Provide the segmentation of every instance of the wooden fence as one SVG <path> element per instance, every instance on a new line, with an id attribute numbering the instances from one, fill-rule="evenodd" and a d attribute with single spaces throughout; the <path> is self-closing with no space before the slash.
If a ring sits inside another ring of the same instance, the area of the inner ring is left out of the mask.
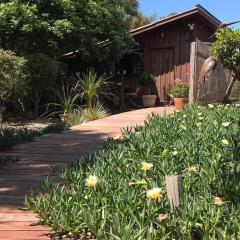
<path id="1" fill-rule="evenodd" d="M 191 44 L 191 51 L 190 64 L 191 68 L 190 83 L 190 96 L 189 98 L 190 102 L 198 101 L 203 104 L 214 103 L 218 103 L 223 101 L 226 91 L 231 80 L 231 75 L 229 71 L 223 68 L 222 64 L 216 63 L 214 68 L 205 75 L 200 74 L 202 67 L 206 59 L 207 59 L 211 56 L 210 49 L 210 43 L 197 41 Z"/>

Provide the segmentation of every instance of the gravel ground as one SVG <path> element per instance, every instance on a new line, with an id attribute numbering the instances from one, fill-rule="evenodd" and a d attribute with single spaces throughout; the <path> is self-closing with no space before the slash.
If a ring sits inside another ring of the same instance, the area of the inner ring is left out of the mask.
<path id="1" fill-rule="evenodd" d="M 38 129 L 46 127 L 52 124 L 53 123 L 57 123 L 57 120 L 47 119 L 38 119 L 40 120 L 35 120 L 20 122 L 22 121 L 16 122 L 4 122 L 2 125 L 3 128 L 23 128 L 34 129 Z"/>

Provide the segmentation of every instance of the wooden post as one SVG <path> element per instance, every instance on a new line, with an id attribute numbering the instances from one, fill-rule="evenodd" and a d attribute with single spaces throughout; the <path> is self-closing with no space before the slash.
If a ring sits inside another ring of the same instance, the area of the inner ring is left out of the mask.
<path id="1" fill-rule="evenodd" d="M 182 194 L 183 194 L 182 183 L 182 177 L 177 175 L 175 176 L 166 176 L 166 181 L 167 195 L 171 205 L 172 210 L 173 209 L 178 208 L 181 202 Z"/>
<path id="2" fill-rule="evenodd" d="M 196 86 L 195 87 L 196 81 L 196 50 L 197 44 L 196 42 L 192 42 L 191 45 L 190 67 L 190 82 L 189 99 L 189 103 L 192 104 L 194 102 L 195 98 L 194 94 Z"/>
<path id="3" fill-rule="evenodd" d="M 125 78 L 123 73 L 121 81 L 120 96 L 120 110 L 123 111 L 126 109 L 125 102 Z"/>

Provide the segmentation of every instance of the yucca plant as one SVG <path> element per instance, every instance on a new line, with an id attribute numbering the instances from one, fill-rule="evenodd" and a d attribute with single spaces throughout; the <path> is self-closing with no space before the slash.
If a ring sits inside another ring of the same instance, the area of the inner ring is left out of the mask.
<path id="1" fill-rule="evenodd" d="M 72 115 L 69 121 L 67 122 L 71 125 L 69 126 L 72 126 L 84 123 L 85 122 L 89 120 L 85 117 L 87 116 L 84 116 L 84 113 L 82 109 L 74 109 L 72 113 Z"/>
<path id="2" fill-rule="evenodd" d="M 54 93 L 56 97 L 56 102 L 52 103 L 49 103 L 47 106 L 47 110 L 49 107 L 53 107 L 58 110 L 52 111 L 50 115 L 69 114 L 73 113 L 74 109 L 80 108 L 79 107 L 79 105 L 77 103 L 80 98 L 80 93 L 77 91 L 76 86 L 69 87 L 71 86 L 68 85 L 64 86 L 63 84 L 60 90 L 53 90 Z"/>
<path id="3" fill-rule="evenodd" d="M 82 110 L 82 113 L 86 120 L 90 121 L 98 119 L 105 117 L 109 115 L 109 112 L 105 106 L 104 108 L 104 105 L 99 102 L 97 102 L 90 107 L 88 107 Z"/>
<path id="4" fill-rule="evenodd" d="M 110 94 L 110 83 L 107 78 L 103 75 L 98 76 L 98 74 L 91 70 L 85 74 L 81 77 L 78 76 L 78 79 L 77 86 L 81 95 L 82 99 L 84 99 L 89 107 L 93 107 L 93 105 L 97 103 L 100 99 L 100 97 L 104 97 L 102 96 L 108 97 Z"/>

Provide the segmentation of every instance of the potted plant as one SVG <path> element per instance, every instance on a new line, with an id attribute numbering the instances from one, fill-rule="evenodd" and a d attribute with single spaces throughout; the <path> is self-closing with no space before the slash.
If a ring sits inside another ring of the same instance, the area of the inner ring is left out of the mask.
<path id="1" fill-rule="evenodd" d="M 144 88 L 144 91 L 148 94 L 144 94 L 142 95 L 143 105 L 145 107 L 154 107 L 155 105 L 156 99 L 156 95 L 152 95 L 151 92 L 151 88 L 154 84 L 155 86 L 155 79 L 153 74 L 149 73 L 144 73 L 139 80 L 139 85 Z"/>
<path id="2" fill-rule="evenodd" d="M 175 107 L 178 110 L 182 109 L 184 105 L 188 104 L 189 100 L 189 84 L 182 82 L 177 82 L 176 85 L 171 88 L 171 93 L 174 99 Z"/>

